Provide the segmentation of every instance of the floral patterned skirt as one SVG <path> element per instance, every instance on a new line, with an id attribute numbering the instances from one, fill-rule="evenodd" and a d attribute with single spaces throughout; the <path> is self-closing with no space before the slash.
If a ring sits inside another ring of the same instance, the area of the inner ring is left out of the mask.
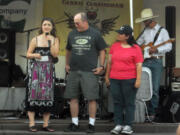
<path id="1" fill-rule="evenodd" d="M 27 88 L 27 92 L 26 99 L 27 97 L 26 109 L 29 111 L 48 112 L 51 112 L 53 108 L 54 98 L 54 91 L 55 75 L 54 64 L 51 62 L 50 61 L 44 62 L 34 61 L 36 62 L 32 62 L 31 65 L 30 70 L 28 83 Z"/>

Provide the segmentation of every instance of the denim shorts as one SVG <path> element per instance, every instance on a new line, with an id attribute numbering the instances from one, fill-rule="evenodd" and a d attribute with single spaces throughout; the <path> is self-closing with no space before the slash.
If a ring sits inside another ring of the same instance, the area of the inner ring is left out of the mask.
<path id="1" fill-rule="evenodd" d="M 71 71 L 67 77 L 67 82 L 65 91 L 64 96 L 64 98 L 69 99 L 78 99 L 81 94 L 82 93 L 85 99 L 86 98 L 88 100 L 95 100 L 99 98 L 99 91 L 98 76 L 93 73 L 94 72 L 78 71 Z"/>

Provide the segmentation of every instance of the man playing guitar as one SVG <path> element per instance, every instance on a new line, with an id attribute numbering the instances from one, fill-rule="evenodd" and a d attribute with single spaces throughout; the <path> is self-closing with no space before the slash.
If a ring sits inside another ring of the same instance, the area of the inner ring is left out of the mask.
<path id="1" fill-rule="evenodd" d="M 144 22 L 145 28 L 143 32 L 140 35 L 137 40 L 137 42 L 140 46 L 141 44 L 143 49 L 144 46 L 142 45 L 147 45 L 152 42 L 153 45 L 152 46 L 147 48 L 148 52 L 148 54 L 150 54 L 149 58 L 145 58 L 143 65 L 144 66 L 150 68 L 152 73 L 153 92 L 153 96 L 149 104 L 148 105 L 148 112 L 150 116 L 151 120 L 155 120 L 154 119 L 156 112 L 157 107 L 158 109 L 159 97 L 159 89 L 161 77 L 163 69 L 163 66 L 162 59 L 165 53 L 171 51 L 172 47 L 172 46 L 171 42 L 167 42 L 169 39 L 169 35 L 166 29 L 160 26 L 154 19 L 154 18 L 158 17 L 157 15 L 153 15 L 153 13 L 151 9 L 150 8 L 142 10 L 141 14 L 141 18 L 137 18 L 136 21 L 136 23 Z M 163 42 L 163 45 L 159 45 L 162 44 Z"/>

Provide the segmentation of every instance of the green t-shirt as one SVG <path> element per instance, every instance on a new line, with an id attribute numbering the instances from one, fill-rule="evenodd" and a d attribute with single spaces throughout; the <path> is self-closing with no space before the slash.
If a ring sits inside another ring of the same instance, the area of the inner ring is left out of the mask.
<path id="1" fill-rule="evenodd" d="M 78 71 L 76 70 L 87 71 L 93 71 L 91 70 L 97 67 L 97 66 L 99 51 L 105 49 L 107 46 L 99 31 L 91 27 L 90 26 L 86 31 L 80 32 L 76 31 L 78 30 L 73 30 L 73 31 L 69 33 L 66 49 L 70 51 L 71 51 L 70 63 L 70 67 L 72 71 Z"/>

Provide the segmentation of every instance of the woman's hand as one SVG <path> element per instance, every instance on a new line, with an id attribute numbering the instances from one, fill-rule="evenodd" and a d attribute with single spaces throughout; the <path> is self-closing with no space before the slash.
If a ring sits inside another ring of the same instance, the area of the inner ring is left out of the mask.
<path id="1" fill-rule="evenodd" d="M 110 85 L 110 81 L 108 76 L 107 78 L 105 75 L 105 82 L 107 87 L 111 86 Z"/>
<path id="2" fill-rule="evenodd" d="M 141 83 L 141 81 L 140 80 L 136 80 L 135 85 L 134 84 L 135 88 L 139 88 Z"/>
<path id="3" fill-rule="evenodd" d="M 38 53 L 34 53 L 34 58 L 41 59 L 41 55 Z"/>

